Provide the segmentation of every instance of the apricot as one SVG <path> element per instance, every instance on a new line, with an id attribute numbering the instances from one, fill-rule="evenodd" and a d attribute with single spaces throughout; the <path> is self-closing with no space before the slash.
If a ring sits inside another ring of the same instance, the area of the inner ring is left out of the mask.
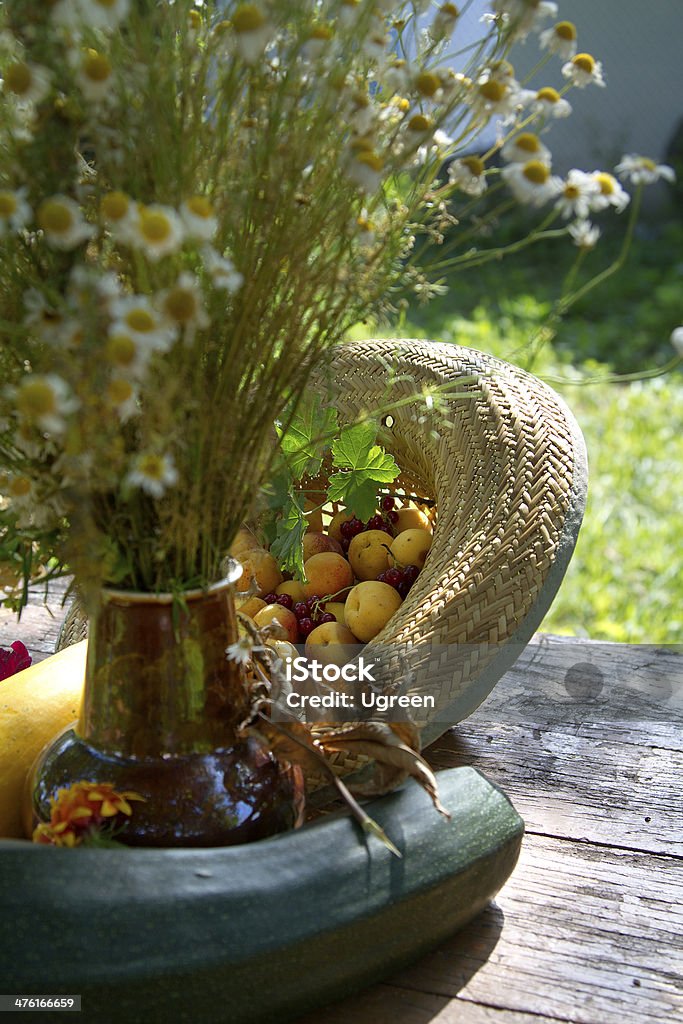
<path id="1" fill-rule="evenodd" d="M 340 543 L 342 538 L 341 531 L 342 524 L 354 518 L 354 514 L 346 509 L 339 509 L 333 516 L 327 528 L 328 536 Z"/>
<path id="2" fill-rule="evenodd" d="M 254 533 L 248 527 L 244 526 L 239 529 L 237 534 L 230 545 L 229 552 L 234 558 L 239 558 L 239 555 L 251 549 L 255 549 L 260 547 L 257 539 Z"/>
<path id="3" fill-rule="evenodd" d="M 348 597 L 345 606 L 345 620 L 347 625 L 358 639 L 365 643 L 377 636 L 401 605 L 402 600 L 396 589 L 385 583 L 374 580 L 360 582 L 354 587 Z"/>
<path id="4" fill-rule="evenodd" d="M 331 601 L 324 603 L 324 612 L 334 615 L 336 620 L 343 625 L 345 624 L 345 606 L 344 602 Z"/>
<path id="5" fill-rule="evenodd" d="M 391 548 L 391 564 L 410 565 L 415 565 L 422 569 L 428 552 L 432 543 L 432 535 L 423 529 L 408 529 L 399 534 L 393 541 Z"/>
<path id="6" fill-rule="evenodd" d="M 305 590 L 302 583 L 294 580 L 288 580 L 278 585 L 275 589 L 274 593 L 279 596 L 286 595 L 291 596 L 294 603 L 300 602 L 305 600 Z"/>
<path id="7" fill-rule="evenodd" d="M 260 630 L 276 622 L 286 633 L 286 639 L 295 644 L 298 638 L 298 620 L 292 611 L 280 605 L 275 604 L 271 604 L 258 611 L 254 617 L 254 621 Z M 283 637 L 276 636 L 277 639 L 283 639 Z"/>
<path id="8" fill-rule="evenodd" d="M 249 597 L 241 603 L 239 603 L 239 597 L 236 602 L 237 610 L 241 613 L 248 616 L 253 620 L 257 612 L 266 607 L 266 602 L 258 597 Z"/>
<path id="9" fill-rule="evenodd" d="M 348 561 L 341 555 L 334 552 L 322 552 L 312 556 L 304 564 L 304 570 L 307 581 L 304 587 L 306 598 L 317 596 L 336 595 L 340 601 L 345 599 L 340 592 L 353 585 L 353 571 Z"/>
<path id="10" fill-rule="evenodd" d="M 303 551 L 304 561 L 316 554 L 328 551 L 333 551 L 340 555 L 343 553 L 341 546 L 337 541 L 321 532 L 307 531 L 304 536 L 303 541 Z"/>
<path id="11" fill-rule="evenodd" d="M 274 557 L 267 550 L 260 548 L 252 548 L 241 553 L 239 559 L 243 569 L 242 575 L 235 585 L 238 592 L 246 592 L 250 587 L 252 576 L 255 580 L 259 597 L 272 592 L 283 580 L 282 574 Z"/>
<path id="12" fill-rule="evenodd" d="M 394 525 L 396 535 L 410 529 L 419 529 L 427 531 L 431 533 L 432 527 L 430 522 L 426 514 L 418 508 L 410 506 L 396 510 L 398 518 Z"/>
<path id="13" fill-rule="evenodd" d="M 333 664 L 342 667 L 354 656 L 359 643 L 357 638 L 347 626 L 338 622 L 327 622 L 316 627 L 309 635 L 306 640 L 305 651 L 306 656 L 319 662 L 324 665 Z"/>
<path id="14" fill-rule="evenodd" d="M 349 561 L 356 577 L 362 581 L 376 580 L 377 576 L 389 567 L 389 550 L 394 539 L 390 534 L 381 530 L 369 530 L 355 536 L 351 541 L 348 552 Z"/>

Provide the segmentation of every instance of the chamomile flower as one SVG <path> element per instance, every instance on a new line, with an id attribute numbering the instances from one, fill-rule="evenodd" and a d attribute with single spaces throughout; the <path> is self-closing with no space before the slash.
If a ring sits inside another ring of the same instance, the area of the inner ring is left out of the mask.
<path id="1" fill-rule="evenodd" d="M 145 373 L 150 356 L 155 349 L 128 331 L 122 325 L 118 324 L 113 328 L 106 340 L 103 354 L 105 359 L 119 377 L 123 376 L 133 379 L 140 379 Z"/>
<path id="2" fill-rule="evenodd" d="M 0 238 L 4 237 L 7 233 L 21 230 L 32 220 L 33 214 L 32 210 L 26 199 L 26 188 L 21 188 L 17 190 L 0 189 Z"/>
<path id="3" fill-rule="evenodd" d="M 556 54 L 566 61 L 571 59 L 576 54 L 577 46 L 577 33 L 576 26 L 571 21 L 559 21 L 552 27 L 541 32 L 539 39 L 541 48 Z"/>
<path id="4" fill-rule="evenodd" d="M 140 206 L 122 191 L 114 190 L 105 194 L 100 201 L 100 214 L 114 237 L 125 244 L 132 244 L 139 236 Z"/>
<path id="5" fill-rule="evenodd" d="M 412 83 L 412 87 L 423 101 L 436 103 L 440 102 L 443 96 L 441 81 L 438 75 L 432 71 L 422 70 L 417 73 Z"/>
<path id="6" fill-rule="evenodd" d="M 374 61 L 380 61 L 387 56 L 389 48 L 389 41 L 387 36 L 383 33 L 379 31 L 374 31 L 365 36 L 361 45 L 362 50 L 365 56 Z"/>
<path id="7" fill-rule="evenodd" d="M 130 487 L 137 487 L 154 498 L 161 498 L 167 489 L 175 485 L 178 479 L 178 474 L 171 456 L 166 454 L 159 454 L 150 452 L 137 455 L 129 472 L 125 478 L 125 483 Z"/>
<path id="8" fill-rule="evenodd" d="M 38 428 L 53 434 L 60 434 L 66 429 L 66 417 L 78 408 L 79 404 L 66 382 L 60 377 L 52 374 L 45 375 L 29 374 L 17 388 L 15 395 L 15 405 L 21 419 Z"/>
<path id="9" fill-rule="evenodd" d="M 552 175 L 550 166 L 541 160 L 532 160 L 524 164 L 514 163 L 502 169 L 501 175 L 520 202 L 534 206 L 541 206 L 558 195 L 562 188 L 561 178 Z"/>
<path id="10" fill-rule="evenodd" d="M 134 295 L 121 298 L 112 303 L 111 310 L 114 321 L 109 330 L 109 337 L 119 334 L 128 335 L 137 343 L 152 351 L 166 352 L 176 340 L 178 332 L 177 326 L 167 320 L 156 310 L 147 296 Z"/>
<path id="11" fill-rule="evenodd" d="M 209 200 L 205 196 L 195 195 L 182 202 L 180 209 L 180 216 L 184 226 L 186 235 L 190 239 L 202 241 L 210 241 L 214 236 L 217 226 L 217 219 L 213 208 Z"/>
<path id="12" fill-rule="evenodd" d="M 593 249 L 597 243 L 601 234 L 600 229 L 596 226 L 592 225 L 590 221 L 586 220 L 578 220 L 568 228 L 569 233 L 577 247 L 586 250 Z"/>
<path id="13" fill-rule="evenodd" d="M 513 68 L 506 61 L 501 61 L 485 70 L 479 78 L 470 96 L 470 101 L 480 114 L 491 116 L 498 115 L 508 117 L 512 117 L 522 103 L 522 97 L 519 84 L 515 78 Z"/>
<path id="14" fill-rule="evenodd" d="M 272 38 L 274 31 L 266 16 L 258 5 L 250 3 L 243 3 L 236 8 L 231 17 L 231 24 L 234 35 L 235 45 L 239 54 L 246 63 L 253 64 L 259 59 L 270 42 Z"/>
<path id="15" fill-rule="evenodd" d="M 518 38 L 524 38 L 532 31 L 539 31 L 544 21 L 550 17 L 557 17 L 558 7 L 556 3 L 543 0 L 493 0 L 492 6 L 496 13 L 505 18 L 515 27 L 515 33 Z"/>
<path id="16" fill-rule="evenodd" d="M 130 0 L 75 0 L 79 16 L 83 23 L 91 27 L 105 31 L 114 31 L 128 15 L 130 8 Z"/>
<path id="17" fill-rule="evenodd" d="M 254 647 L 251 637 L 242 634 L 237 641 L 231 644 L 226 648 L 225 653 L 228 660 L 242 666 L 249 664 L 252 658 Z"/>
<path id="18" fill-rule="evenodd" d="M 595 211 L 602 210 L 612 205 L 620 214 L 630 202 L 630 197 L 620 184 L 611 174 L 601 171 L 594 171 L 591 176 L 595 181 L 598 188 L 591 200 L 591 209 Z"/>
<path id="19" fill-rule="evenodd" d="M 93 302 L 108 307 L 111 302 L 121 296 L 121 284 L 117 275 L 112 272 L 103 272 L 97 268 L 83 265 L 76 265 L 70 275 L 67 291 L 67 296 L 70 304 L 78 309 L 84 309 L 92 306 Z"/>
<path id="20" fill-rule="evenodd" d="M 624 156 L 615 169 L 620 178 L 635 185 L 643 185 L 652 184 L 662 179 L 671 182 L 675 182 L 675 173 L 672 167 L 665 165 L 659 165 L 649 158 L 634 154 L 629 154 Z"/>
<path id="21" fill-rule="evenodd" d="M 86 222 L 81 208 L 77 202 L 69 197 L 62 195 L 55 195 L 42 201 L 37 210 L 36 217 L 37 224 L 43 231 L 48 245 L 57 249 L 67 251 L 74 249 L 94 235 L 94 228 Z"/>
<path id="22" fill-rule="evenodd" d="M 605 86 L 602 69 L 602 64 L 591 55 L 587 53 L 581 53 L 576 55 L 562 67 L 562 75 L 576 87 L 583 88 L 590 84 L 594 84 L 603 87 Z"/>
<path id="23" fill-rule="evenodd" d="M 50 71 L 41 65 L 24 61 L 15 61 L 8 66 L 4 74 L 3 87 L 4 92 L 14 97 L 15 101 L 21 105 L 28 106 L 42 102 L 50 92 L 52 84 L 52 77 Z"/>
<path id="24" fill-rule="evenodd" d="M 205 269 L 210 278 L 214 288 L 227 291 L 230 295 L 236 293 L 241 287 L 244 282 L 244 277 L 236 268 L 232 260 L 227 256 L 221 255 L 210 246 L 205 246 L 202 251 L 202 256 Z"/>
<path id="25" fill-rule="evenodd" d="M 25 308 L 24 323 L 31 328 L 42 340 L 49 344 L 58 344 L 61 340 L 61 332 L 64 322 L 64 316 L 53 307 L 48 305 L 44 295 L 37 288 L 29 288 L 23 293 L 24 310 Z"/>
<path id="26" fill-rule="evenodd" d="M 451 183 L 467 195 L 476 196 L 482 195 L 487 186 L 484 162 L 475 155 L 454 160 L 448 167 L 448 173 Z"/>
<path id="27" fill-rule="evenodd" d="M 120 420 L 124 422 L 140 412 L 139 403 L 139 397 L 135 387 L 127 377 L 119 376 L 111 379 L 107 385 L 105 395 L 106 402 L 116 413 Z"/>
<path id="28" fill-rule="evenodd" d="M 94 49 L 89 48 L 80 57 L 76 72 L 76 79 L 85 99 L 95 104 L 108 98 L 111 94 L 114 78 L 112 65 L 108 57 Z"/>
<path id="29" fill-rule="evenodd" d="M 593 176 L 577 169 L 571 169 L 562 184 L 562 190 L 558 195 L 555 205 L 557 209 L 566 220 L 574 216 L 581 221 L 586 221 L 592 208 L 592 201 L 599 193 L 599 186 Z"/>
<path id="30" fill-rule="evenodd" d="M 441 5 L 435 15 L 428 31 L 431 39 L 437 42 L 450 38 L 454 30 L 459 14 L 459 10 L 455 4 L 448 2 Z"/>
<path id="31" fill-rule="evenodd" d="M 567 100 L 560 96 L 560 94 L 554 87 L 546 86 L 539 89 L 536 93 L 530 97 L 536 113 L 542 114 L 544 117 L 561 118 L 569 116 L 572 109 L 570 104 Z"/>
<path id="32" fill-rule="evenodd" d="M 374 194 L 379 188 L 382 182 L 382 176 L 384 169 L 384 162 L 381 156 L 373 149 L 362 148 L 352 152 L 347 168 L 348 176 L 365 194 Z"/>
<path id="33" fill-rule="evenodd" d="M 346 27 L 355 24 L 362 9 L 361 0 L 341 0 L 341 4 L 338 13 L 338 17 L 341 24 Z"/>
<path id="34" fill-rule="evenodd" d="M 208 326 L 210 321 L 203 304 L 203 298 L 198 280 L 189 272 L 182 272 L 173 286 L 160 294 L 158 298 L 159 307 L 167 318 L 176 323 L 182 328 L 204 328 Z"/>
<path id="35" fill-rule="evenodd" d="M 306 60 L 313 61 L 320 59 L 325 53 L 334 36 L 333 29 L 328 25 L 319 23 L 312 26 L 309 33 L 308 38 L 302 49 L 302 55 Z"/>
<path id="36" fill-rule="evenodd" d="M 135 247 L 141 249 L 152 262 L 157 262 L 166 255 L 177 252 L 182 246 L 185 234 L 182 221 L 173 208 L 159 204 L 153 204 L 139 209 L 138 221 L 133 230 L 131 242 Z"/>
<path id="37" fill-rule="evenodd" d="M 502 148 L 501 153 L 506 162 L 526 163 L 530 160 L 539 160 L 543 162 L 550 163 L 551 156 L 550 151 L 540 140 L 536 134 L 529 132 L 523 132 L 508 140 Z"/>

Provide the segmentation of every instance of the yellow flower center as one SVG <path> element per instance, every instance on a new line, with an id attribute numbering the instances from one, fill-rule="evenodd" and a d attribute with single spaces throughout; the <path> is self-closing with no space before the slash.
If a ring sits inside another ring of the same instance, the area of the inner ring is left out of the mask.
<path id="1" fill-rule="evenodd" d="M 171 318 L 182 324 L 191 321 L 196 314 L 198 309 L 198 305 L 196 296 L 192 290 L 178 286 L 170 290 L 164 301 L 164 309 Z"/>
<path id="2" fill-rule="evenodd" d="M 514 67 L 508 60 L 499 60 L 491 63 L 489 66 L 494 73 L 504 77 L 514 77 Z"/>
<path id="3" fill-rule="evenodd" d="M 572 184 L 566 184 L 564 188 L 564 196 L 571 201 L 575 200 L 579 198 L 581 194 L 580 189 L 576 185 Z"/>
<path id="4" fill-rule="evenodd" d="M 154 480 L 163 480 L 164 474 L 164 461 L 162 457 L 154 454 L 149 454 L 141 457 L 138 463 L 138 470 L 147 477 Z"/>
<path id="5" fill-rule="evenodd" d="M 200 13 L 194 9 L 189 12 L 188 18 L 190 26 L 195 31 L 200 29 L 202 22 Z"/>
<path id="6" fill-rule="evenodd" d="M 193 196 L 187 200 L 186 204 L 191 213 L 200 218 L 207 219 L 213 216 L 213 208 L 209 200 L 202 196 Z"/>
<path id="7" fill-rule="evenodd" d="M 554 28 L 555 33 L 562 41 L 574 41 L 577 37 L 577 31 L 575 25 L 569 21 L 559 21 Z"/>
<path id="8" fill-rule="evenodd" d="M 360 163 L 370 168 L 374 171 L 379 172 L 383 169 L 384 163 L 381 157 L 373 151 L 367 150 L 362 150 L 356 156 L 356 160 Z"/>
<path id="9" fill-rule="evenodd" d="M 130 201 L 128 196 L 124 193 L 120 191 L 112 191 L 105 195 L 102 199 L 100 206 L 101 213 L 107 219 L 113 221 L 118 221 L 124 218 L 130 209 Z"/>
<path id="10" fill-rule="evenodd" d="M 456 5 L 451 3 L 444 3 L 440 9 L 442 14 L 446 17 L 456 19 L 459 15 L 459 11 Z"/>
<path id="11" fill-rule="evenodd" d="M 93 49 L 88 49 L 82 67 L 83 72 L 87 78 L 96 83 L 100 83 L 104 82 L 111 76 L 112 70 L 112 66 L 107 57 L 99 53 Z"/>
<path id="12" fill-rule="evenodd" d="M 595 59 L 590 54 L 582 53 L 583 54 L 578 54 L 572 58 L 572 64 L 580 70 L 588 74 L 593 74 L 596 64 Z"/>
<path id="13" fill-rule="evenodd" d="M 139 333 L 147 333 L 153 331 L 156 326 L 155 318 L 145 309 L 141 308 L 131 309 L 126 315 L 125 320 L 126 324 L 133 330 Z"/>
<path id="14" fill-rule="evenodd" d="M 37 213 L 37 221 L 39 225 L 44 231 L 54 234 L 65 234 L 73 227 L 73 216 L 71 210 L 63 203 L 57 200 L 46 200 L 41 203 Z"/>
<path id="15" fill-rule="evenodd" d="M 333 32 L 327 25 L 316 25 L 311 30 L 309 38 L 313 40 L 328 41 L 333 38 Z"/>
<path id="16" fill-rule="evenodd" d="M 550 173 L 548 168 L 542 161 L 534 160 L 524 164 L 523 173 L 526 179 L 532 183 L 538 185 L 544 184 L 547 180 Z"/>
<path id="17" fill-rule="evenodd" d="M 244 33 L 256 31 L 264 25 L 266 20 L 264 15 L 256 5 L 250 4 L 241 4 L 235 11 L 232 17 L 232 22 L 234 30 L 238 33 Z"/>
<path id="18" fill-rule="evenodd" d="M 473 176 L 479 177 L 484 173 L 485 167 L 484 163 L 480 158 L 473 156 L 466 157 L 462 160 L 462 164 L 468 169 Z"/>
<path id="19" fill-rule="evenodd" d="M 6 72 L 4 78 L 5 88 L 16 95 L 22 96 L 29 91 L 33 81 L 33 77 L 30 67 L 24 62 L 16 62 L 9 67 Z"/>
<path id="20" fill-rule="evenodd" d="M 143 237 L 146 241 L 153 243 L 159 243 L 168 239 L 171 233 L 171 224 L 167 216 L 163 212 L 146 210 L 142 212 L 140 222 L 140 230 Z"/>
<path id="21" fill-rule="evenodd" d="M 526 132 L 520 134 L 515 141 L 516 147 L 524 152 L 532 154 L 540 152 L 540 143 L 538 137 L 534 133 Z"/>
<path id="22" fill-rule="evenodd" d="M 20 412 L 30 418 L 38 418 L 56 411 L 56 398 L 52 388 L 48 382 L 40 380 L 26 382 L 21 388 L 17 398 L 17 405 Z"/>
<path id="23" fill-rule="evenodd" d="M 507 92 L 507 88 L 504 84 L 492 79 L 480 85 L 480 92 L 485 99 L 491 102 L 500 102 Z"/>
<path id="24" fill-rule="evenodd" d="M 598 184 L 603 195 L 612 195 L 615 190 L 615 180 L 612 176 L 605 172 L 600 172 L 594 177 Z"/>
<path id="25" fill-rule="evenodd" d="M 408 127 L 411 131 L 422 133 L 427 132 L 433 127 L 433 123 L 431 119 L 426 116 L 421 114 L 417 114 L 410 118 L 407 123 Z"/>
<path id="26" fill-rule="evenodd" d="M 126 379 L 118 378 L 109 382 L 107 389 L 107 395 L 112 404 L 118 405 L 126 402 L 133 396 L 133 387 Z"/>
<path id="27" fill-rule="evenodd" d="M 437 75 L 431 72 L 423 72 L 416 77 L 415 86 L 419 94 L 426 97 L 433 97 L 441 86 L 440 80 Z"/>
<path id="28" fill-rule="evenodd" d="M 641 157 L 640 160 L 641 166 L 645 169 L 651 171 L 655 171 L 657 166 L 653 160 L 649 158 L 645 157 Z"/>
<path id="29" fill-rule="evenodd" d="M 10 495 L 13 497 L 23 497 L 29 494 L 31 490 L 31 482 L 29 478 L 25 476 L 17 476 L 11 482 L 9 488 Z"/>
<path id="30" fill-rule="evenodd" d="M 0 218 L 8 218 L 16 212 L 17 208 L 17 202 L 16 197 L 12 192 L 4 191 L 0 191 Z"/>
<path id="31" fill-rule="evenodd" d="M 105 348 L 105 353 L 108 360 L 115 365 L 124 366 L 129 366 L 133 363 L 136 353 L 136 347 L 134 342 L 128 335 L 122 334 L 117 334 L 108 338 Z"/>
<path id="32" fill-rule="evenodd" d="M 560 99 L 560 93 L 552 87 L 544 87 L 537 91 L 536 96 L 537 100 L 552 103 L 557 103 Z"/>

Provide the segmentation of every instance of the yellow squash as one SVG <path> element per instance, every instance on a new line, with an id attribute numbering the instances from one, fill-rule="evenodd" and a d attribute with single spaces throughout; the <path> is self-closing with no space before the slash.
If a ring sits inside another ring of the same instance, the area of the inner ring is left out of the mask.
<path id="1" fill-rule="evenodd" d="M 46 660 L 0 682 L 0 837 L 24 837 L 21 819 L 21 801 L 27 772 L 41 749 L 64 728 L 77 718 L 83 689 L 87 641 L 83 641 Z"/>

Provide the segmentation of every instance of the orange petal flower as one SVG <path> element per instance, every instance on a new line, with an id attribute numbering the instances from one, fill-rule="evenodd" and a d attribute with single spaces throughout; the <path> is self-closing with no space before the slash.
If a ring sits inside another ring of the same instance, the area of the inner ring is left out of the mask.
<path id="1" fill-rule="evenodd" d="M 129 817 L 132 813 L 130 801 L 144 801 L 144 797 L 133 791 L 117 792 L 112 784 L 80 781 L 67 788 L 60 789 L 51 801 L 51 814 L 50 823 L 38 825 L 33 834 L 33 840 L 38 843 L 72 847 L 79 844 L 87 833 L 99 830 L 101 826 L 121 814 Z"/>

